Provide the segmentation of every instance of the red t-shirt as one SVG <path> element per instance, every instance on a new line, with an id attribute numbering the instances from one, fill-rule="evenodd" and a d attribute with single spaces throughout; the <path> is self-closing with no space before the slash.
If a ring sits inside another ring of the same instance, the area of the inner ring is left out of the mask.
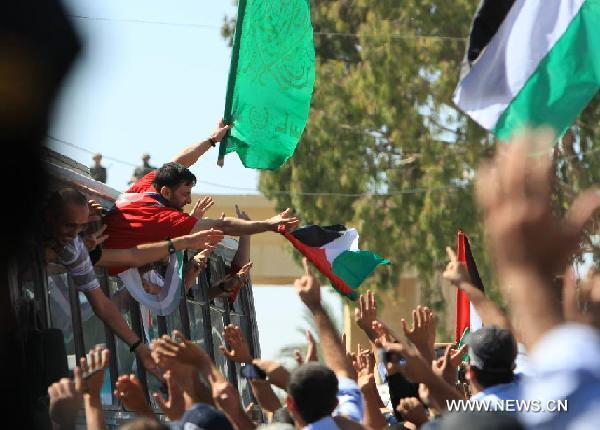
<path id="1" fill-rule="evenodd" d="M 189 234 L 195 226 L 197 219 L 174 208 L 166 207 L 161 200 L 161 196 L 156 191 L 152 184 L 156 171 L 152 171 L 146 175 L 134 184 L 123 194 L 118 199 L 116 205 L 104 219 L 107 226 L 105 233 L 109 235 L 108 239 L 104 242 L 104 247 L 108 249 L 127 249 L 141 244 L 157 242 Z M 127 267 L 109 268 L 110 275 L 117 274 L 127 269 Z"/>

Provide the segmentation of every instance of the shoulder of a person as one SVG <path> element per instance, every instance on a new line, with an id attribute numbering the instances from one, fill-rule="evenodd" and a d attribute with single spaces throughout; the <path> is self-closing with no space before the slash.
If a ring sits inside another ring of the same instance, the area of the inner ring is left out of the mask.
<path id="1" fill-rule="evenodd" d="M 343 416 L 337 416 L 333 418 L 333 419 L 335 423 L 338 427 L 341 430 L 361 430 L 366 428 L 362 426 L 362 425 L 354 421 L 353 420 Z"/>
<path id="2" fill-rule="evenodd" d="M 78 236 L 67 244 L 57 253 L 58 259 L 58 264 L 70 264 L 75 261 L 84 250 L 87 251 L 84 243 L 80 236 Z"/>

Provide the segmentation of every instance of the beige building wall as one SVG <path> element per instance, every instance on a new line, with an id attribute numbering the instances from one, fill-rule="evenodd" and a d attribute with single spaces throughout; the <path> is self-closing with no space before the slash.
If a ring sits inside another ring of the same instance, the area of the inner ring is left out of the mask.
<path id="1" fill-rule="evenodd" d="M 293 248 L 280 234 L 267 232 L 252 237 L 251 258 L 253 263 L 252 276 L 254 284 L 273 285 L 290 285 L 303 273 L 292 257 Z M 401 318 L 405 318 L 409 323 L 412 321 L 411 312 L 421 302 L 420 291 L 416 274 L 408 270 L 401 278 L 397 287 L 378 294 L 381 309 L 380 316 L 398 335 L 402 334 Z M 211 195 L 215 201 L 215 204 L 206 215 L 217 219 L 223 212 L 228 216 L 236 217 L 235 207 L 236 204 L 254 220 L 266 219 L 277 214 L 273 203 L 261 195 Z M 368 345 L 368 341 L 365 335 L 354 323 L 354 307 L 345 300 L 344 307 L 344 331 L 347 336 L 349 345 L 355 350 L 358 343 L 362 345 Z M 442 293 L 447 304 L 447 312 L 443 321 L 437 322 L 448 328 L 454 327 L 455 290 L 437 279 L 433 282 L 441 285 Z M 201 196 L 196 194 L 193 198 L 193 205 Z"/>
<path id="2" fill-rule="evenodd" d="M 252 236 L 251 255 L 251 261 L 253 262 L 252 277 L 254 283 L 270 285 L 291 285 L 302 272 L 292 257 L 293 250 L 289 242 L 276 232 L 268 232 Z M 231 217 L 236 217 L 235 205 L 236 204 L 254 220 L 260 220 L 269 218 L 277 214 L 274 204 L 261 195 L 210 195 L 216 203 L 205 215 L 212 218 L 217 218 L 223 213 Z M 194 194 L 192 205 L 202 196 Z"/>

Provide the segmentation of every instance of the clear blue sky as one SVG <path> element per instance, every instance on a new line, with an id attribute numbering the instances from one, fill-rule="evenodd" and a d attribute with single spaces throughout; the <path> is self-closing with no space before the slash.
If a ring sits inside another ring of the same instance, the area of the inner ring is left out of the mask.
<path id="1" fill-rule="evenodd" d="M 87 17 L 206 25 L 206 28 L 74 18 L 74 22 L 84 42 L 84 51 L 78 64 L 63 89 L 50 135 L 70 142 L 93 152 L 98 152 L 135 164 L 141 163 L 142 152 L 151 153 L 151 164 L 158 165 L 170 160 L 181 148 L 209 136 L 223 112 L 230 57 L 230 51 L 219 30 L 225 15 L 235 15 L 235 9 L 230 1 L 184 0 L 63 0 L 70 14 Z M 217 151 L 210 151 L 192 169 L 198 179 L 234 187 L 256 189 L 257 172 L 243 168 L 236 154 L 227 157 L 223 170 L 216 165 Z M 108 169 L 108 185 L 123 191 L 134 168 L 105 159 L 104 164 Z M 91 154 L 50 141 L 52 147 L 87 165 L 92 163 Z M 200 193 L 241 193 L 235 190 L 200 183 L 195 190 Z"/>
<path id="2" fill-rule="evenodd" d="M 148 151 L 152 155 L 151 164 L 158 165 L 170 160 L 183 147 L 209 135 L 223 112 L 230 57 L 230 51 L 219 30 L 225 15 L 235 15 L 235 9 L 228 0 L 64 0 L 70 14 L 95 18 L 73 20 L 84 42 L 84 51 L 77 66 L 63 89 L 50 135 L 86 149 L 136 164 L 141 163 L 141 154 Z M 275 358 L 280 347 L 305 340 L 295 329 L 304 325 L 302 318 L 303 306 L 291 287 L 255 287 L 255 300 L 263 357 Z M 216 166 L 217 151 L 210 151 L 192 169 L 200 182 L 193 191 L 204 194 L 246 193 L 250 192 L 202 184 L 204 181 L 256 191 L 258 173 L 242 166 L 236 155 L 228 156 L 223 169 Z M 133 167 L 105 159 L 103 163 L 108 169 L 108 185 L 122 191 L 131 177 Z M 92 164 L 91 154 L 59 143 L 49 142 L 53 148 L 87 165 Z M 341 298 L 328 289 L 323 289 L 323 298 L 336 309 L 336 317 L 341 318 Z M 206 28 L 114 21 L 104 19 L 155 21 L 174 23 L 207 25 Z"/>

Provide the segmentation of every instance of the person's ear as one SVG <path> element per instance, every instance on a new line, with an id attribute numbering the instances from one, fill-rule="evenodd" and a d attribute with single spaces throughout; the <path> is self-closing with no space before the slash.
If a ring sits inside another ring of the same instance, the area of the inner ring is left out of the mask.
<path id="1" fill-rule="evenodd" d="M 171 190 L 166 186 L 162 186 L 159 192 L 161 195 L 163 197 L 168 200 L 171 196 Z"/>

